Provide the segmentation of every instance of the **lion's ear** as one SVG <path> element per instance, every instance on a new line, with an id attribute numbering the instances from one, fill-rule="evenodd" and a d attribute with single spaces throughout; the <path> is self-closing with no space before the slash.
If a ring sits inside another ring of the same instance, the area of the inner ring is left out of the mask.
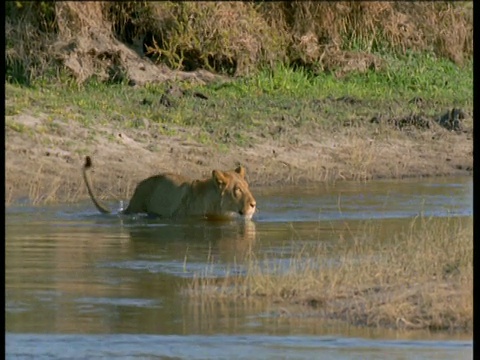
<path id="1" fill-rule="evenodd" d="M 226 183 L 227 183 L 227 179 L 223 173 L 223 172 L 217 170 L 213 170 L 212 173 L 212 177 L 218 187 L 221 188 L 225 187 Z"/>
<path id="2" fill-rule="evenodd" d="M 246 172 L 244 167 L 242 166 L 238 166 L 235 170 L 235 172 L 239 174 L 242 178 L 245 178 Z"/>

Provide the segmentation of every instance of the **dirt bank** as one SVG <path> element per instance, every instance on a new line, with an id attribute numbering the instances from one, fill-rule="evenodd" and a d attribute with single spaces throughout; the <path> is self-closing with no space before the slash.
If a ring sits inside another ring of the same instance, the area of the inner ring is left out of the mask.
<path id="1" fill-rule="evenodd" d="M 195 140 L 195 135 L 190 128 L 179 128 L 173 136 L 163 135 L 157 130 L 162 124 L 146 123 L 143 129 L 119 128 L 114 125 L 89 127 L 75 121 L 56 120 L 47 114 L 22 114 L 6 116 L 6 205 L 26 196 L 34 203 L 77 201 L 88 197 L 81 175 L 81 168 L 86 154 L 92 156 L 95 170 L 93 176 L 94 185 L 102 198 L 113 199 L 129 199 L 137 181 L 153 174 L 166 171 L 181 173 L 197 177 L 209 176 L 213 168 L 226 169 L 240 163 L 246 166 L 248 177 L 252 186 L 279 184 L 300 184 L 329 181 L 435 176 L 466 175 L 472 174 L 473 162 L 473 144 L 471 127 L 460 131 L 450 131 L 434 123 L 427 128 L 395 128 L 399 124 L 383 121 L 362 126 L 346 125 L 342 128 L 326 132 L 322 128 L 286 126 L 279 130 L 284 135 L 276 140 L 264 137 L 260 132 L 251 135 L 258 139 L 253 144 L 243 147 L 232 145 L 227 147 L 203 144 Z M 300 140 L 293 144 L 288 141 L 290 133 Z M 472 124 L 471 118 L 464 121 Z"/>

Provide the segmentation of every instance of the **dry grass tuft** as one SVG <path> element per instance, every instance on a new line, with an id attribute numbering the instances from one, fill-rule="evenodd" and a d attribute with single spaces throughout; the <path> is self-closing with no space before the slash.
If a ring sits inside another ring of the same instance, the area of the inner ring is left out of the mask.
<path id="1" fill-rule="evenodd" d="M 322 69 L 332 70 L 339 66 L 351 66 L 348 58 L 354 57 L 357 63 L 362 53 L 368 66 L 379 67 L 377 60 L 367 58 L 372 52 L 387 51 L 402 53 L 409 51 L 433 51 L 440 56 L 447 57 L 458 64 L 463 64 L 464 56 L 471 57 L 473 53 L 473 25 L 472 8 L 464 4 L 455 4 L 451 2 L 421 3 L 399 2 L 378 2 L 361 1 L 357 2 L 302 2 L 275 4 L 265 4 L 262 8 L 266 17 L 276 18 L 290 37 L 290 43 L 288 56 L 290 60 L 309 66 L 318 66 L 318 61 Z"/>
<path id="2" fill-rule="evenodd" d="M 123 3 L 113 4 L 110 10 L 111 18 L 122 38 L 132 42 L 140 42 L 147 54 L 175 69 L 194 70 L 201 68 L 238 75 L 245 74 L 254 68 L 278 60 L 285 59 L 285 40 L 280 33 L 268 25 L 266 21 L 255 9 L 254 5 L 245 3 L 185 2 L 160 2 L 147 4 Z M 132 19 L 132 11 L 143 14 Z"/>
<path id="3" fill-rule="evenodd" d="M 207 2 L 35 2 L 16 1 L 6 3 L 6 45 L 7 79 L 27 82 L 38 76 L 59 76 L 59 70 L 67 69 L 83 81 L 85 76 L 75 63 L 84 64 L 88 76 L 95 75 L 113 81 L 127 80 L 124 73 L 135 72 L 129 59 L 133 55 L 124 44 L 137 52 L 137 61 L 148 67 L 141 57 L 145 54 L 175 69 L 187 70 L 206 69 L 229 74 L 242 75 L 279 63 L 301 65 L 317 72 L 327 70 L 338 72 L 339 76 L 351 71 L 364 71 L 384 66 L 374 53 L 434 52 L 441 57 L 446 57 L 460 65 L 473 55 L 473 7 L 464 2 L 291 2 L 277 3 Z"/>
<path id="4" fill-rule="evenodd" d="M 29 83 L 32 79 L 40 76 L 48 72 L 55 63 L 55 58 L 49 56 L 49 46 L 54 40 L 56 36 L 55 33 L 58 29 L 54 20 L 54 10 L 50 3 L 46 2 L 6 2 L 6 18 L 5 27 L 6 51 L 5 56 L 7 71 L 6 81 L 14 79 L 21 83 Z"/>
<path id="5" fill-rule="evenodd" d="M 5 206 L 10 206 L 14 204 L 20 199 L 28 199 L 28 204 L 35 205 L 41 205 L 59 203 L 75 203 L 82 199 L 88 199 L 88 194 L 85 185 L 79 171 L 73 171 L 68 168 L 62 169 L 58 173 L 54 170 L 49 169 L 49 164 L 41 162 L 31 174 L 22 174 L 20 182 L 18 176 L 13 176 L 12 169 L 6 168 Z M 95 185 L 95 178 L 94 181 L 95 192 L 99 199 L 106 200 L 114 199 L 115 201 L 126 200 L 130 198 L 135 188 L 137 182 L 126 169 L 124 172 L 114 173 L 103 171 L 97 175 L 99 184 Z"/>
<path id="6" fill-rule="evenodd" d="M 305 246 L 286 265 L 270 254 L 259 259 L 253 252 L 245 263 L 246 276 L 227 276 L 223 278 L 213 278 L 204 273 L 191 280 L 189 295 L 206 299 L 224 299 L 240 301 L 262 298 L 285 304 L 304 304 L 318 311 L 319 315 L 329 318 L 342 319 L 357 325 L 380 326 L 405 329 L 456 330 L 471 332 L 473 325 L 473 245 L 472 219 L 453 218 L 429 219 L 418 217 L 413 220 L 408 228 L 388 239 L 379 237 L 374 226 L 366 226 L 363 234 L 347 239 L 341 235 L 337 243 L 328 246 L 320 242 L 316 248 Z"/>

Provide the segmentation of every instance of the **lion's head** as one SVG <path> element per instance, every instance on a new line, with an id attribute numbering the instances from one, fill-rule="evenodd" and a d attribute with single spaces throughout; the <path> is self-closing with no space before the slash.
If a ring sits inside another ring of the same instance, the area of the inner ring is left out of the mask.
<path id="1" fill-rule="evenodd" d="M 245 179 L 245 167 L 239 166 L 233 171 L 226 171 L 212 170 L 212 178 L 219 191 L 221 197 L 220 202 L 220 213 L 229 217 L 242 217 L 246 219 L 251 219 L 256 210 L 256 201 L 249 189 L 249 186 Z"/>

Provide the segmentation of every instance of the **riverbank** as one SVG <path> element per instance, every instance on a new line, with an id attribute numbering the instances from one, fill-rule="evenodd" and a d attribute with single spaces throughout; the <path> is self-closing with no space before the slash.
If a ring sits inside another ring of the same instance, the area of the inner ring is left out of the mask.
<path id="1" fill-rule="evenodd" d="M 165 171 L 181 173 L 195 178 L 209 176 L 213 168 L 228 169 L 240 164 L 244 165 L 253 188 L 260 185 L 301 184 L 350 180 L 365 181 L 370 179 L 462 175 L 471 175 L 473 167 L 473 105 L 471 67 L 459 68 L 445 61 L 424 58 L 407 61 L 391 61 L 389 71 L 352 75 L 341 80 L 332 74 L 312 77 L 307 73 L 280 68 L 249 78 L 232 79 L 216 78 L 211 81 L 168 82 L 163 84 L 141 86 L 93 83 L 82 86 L 57 83 L 26 87 L 6 83 L 6 98 L 5 150 L 6 158 L 6 206 L 26 197 L 31 203 L 72 202 L 88 197 L 81 175 L 81 168 L 86 155 L 92 156 L 94 163 L 93 183 L 101 198 L 128 200 L 137 182 L 148 176 Z"/>
<path id="2" fill-rule="evenodd" d="M 346 180 L 365 180 L 379 178 L 396 178 L 422 176 L 441 176 L 471 174 L 473 161 L 471 134 L 454 134 L 441 129 L 418 131 L 411 135 L 393 131 L 393 136 L 384 137 L 374 128 L 354 129 L 346 128 L 338 133 L 324 133 L 320 130 L 304 133 L 302 143 L 294 145 L 288 144 L 288 140 L 280 142 L 267 140 L 249 147 L 233 146 L 227 150 L 221 149 L 212 144 L 202 144 L 192 139 L 195 135 L 186 131 L 182 136 L 157 135 L 155 131 L 147 131 L 109 127 L 96 130 L 69 123 L 56 125 L 55 133 L 42 132 L 39 128 L 45 122 L 40 118 L 23 114 L 6 120 L 24 126 L 29 135 L 6 128 L 6 204 L 27 195 L 33 203 L 64 202 L 76 201 L 87 196 L 80 171 L 85 154 L 92 155 L 95 163 L 95 186 L 102 198 L 117 197 L 125 200 L 130 197 L 136 183 L 146 177 L 162 171 L 172 171 L 197 177 L 208 176 L 213 168 L 228 169 L 239 163 L 246 165 L 251 185 L 292 184 Z M 296 129 L 285 128 L 286 133 Z"/>

